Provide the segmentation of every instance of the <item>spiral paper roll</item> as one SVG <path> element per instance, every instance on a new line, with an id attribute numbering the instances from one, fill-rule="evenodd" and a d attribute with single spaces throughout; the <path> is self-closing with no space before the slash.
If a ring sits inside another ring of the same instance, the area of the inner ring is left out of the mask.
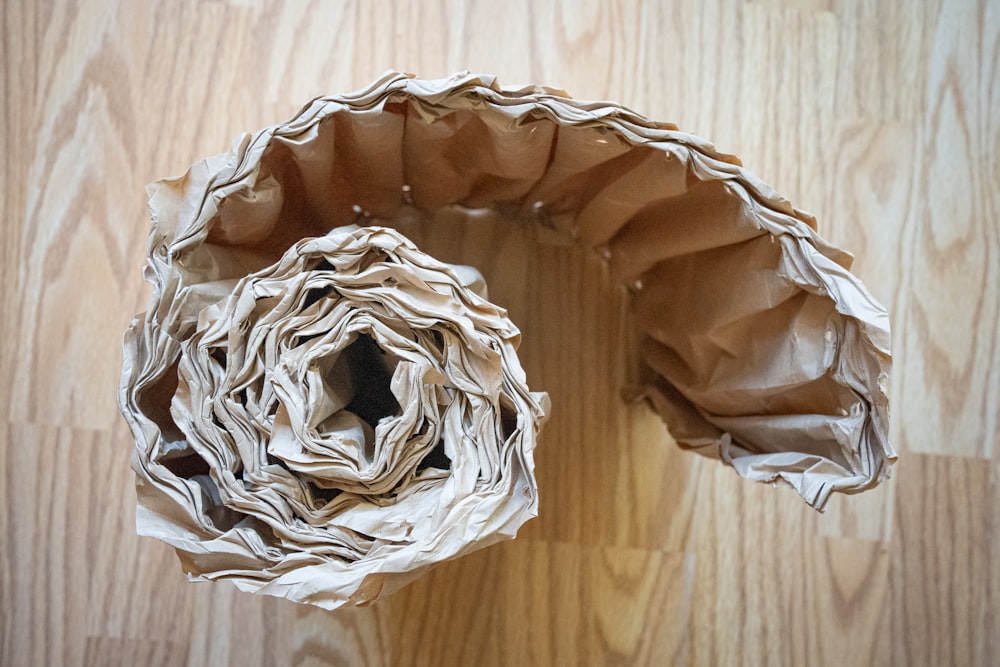
<path id="1" fill-rule="evenodd" d="M 404 214 L 429 215 L 447 207 L 486 208 L 548 226 L 597 250 L 632 297 L 633 314 L 644 336 L 641 352 L 653 378 L 642 392 L 681 444 L 721 459 L 747 478 L 791 484 L 811 505 L 822 508 L 832 491 L 858 492 L 882 480 L 895 456 L 887 440 L 888 321 L 884 310 L 849 271 L 850 257 L 819 238 L 814 222 L 709 143 L 610 103 L 577 101 L 546 87 L 503 89 L 492 78 L 465 74 L 433 82 L 391 72 L 359 93 L 313 100 L 293 120 L 241 138 L 229 153 L 195 164 L 184 177 L 155 183 L 149 191 L 153 220 L 147 274 L 155 289 L 151 305 L 127 333 L 120 403 L 136 439 L 140 531 L 173 544 L 192 578 L 230 579 L 240 587 L 328 607 L 369 602 L 405 583 L 433 564 L 512 535 L 538 508 L 531 456 L 548 400 L 528 390 L 515 352 L 520 336 L 503 311 L 479 296 L 483 283 L 473 270 L 438 263 L 390 228 Z"/>

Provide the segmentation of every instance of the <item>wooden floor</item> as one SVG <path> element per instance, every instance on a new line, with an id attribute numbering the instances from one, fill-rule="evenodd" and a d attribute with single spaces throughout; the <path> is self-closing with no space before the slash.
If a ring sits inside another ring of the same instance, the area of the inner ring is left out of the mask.
<path id="1" fill-rule="evenodd" d="M 0 665 L 1000 665 L 1000 2 L 762 1 L 620 1 L 230 2 L 3 1 L 0 103 L 0 407 Z M 895 365 L 891 383 L 893 441 L 901 456 L 891 481 L 867 495 L 835 498 L 823 516 L 809 509 L 793 492 L 744 482 L 733 471 L 679 450 L 648 410 L 621 402 L 618 388 L 628 364 L 626 303 L 584 253 L 485 228 L 423 241 L 430 252 L 479 265 L 524 332 L 523 358 L 532 386 L 551 392 L 555 406 L 537 455 L 542 514 L 517 539 L 443 566 L 376 607 L 332 613 L 238 592 L 227 584 L 187 584 L 171 548 L 135 535 L 129 436 L 115 406 L 121 332 L 149 296 L 140 274 L 148 223 L 143 185 L 227 148 L 236 134 L 287 119 L 314 95 L 355 90 L 390 66 L 434 78 L 463 68 L 494 73 L 506 84 L 538 82 L 564 88 L 577 97 L 610 99 L 713 140 L 799 206 L 816 214 L 825 237 L 857 253 L 856 271 L 893 315 Z"/>

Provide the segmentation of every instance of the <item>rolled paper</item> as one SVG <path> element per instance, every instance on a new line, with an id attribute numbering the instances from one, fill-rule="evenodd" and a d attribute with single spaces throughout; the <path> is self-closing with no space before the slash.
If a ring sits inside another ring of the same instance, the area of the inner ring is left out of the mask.
<path id="1" fill-rule="evenodd" d="M 390 71 L 361 92 L 315 99 L 290 121 L 239 138 L 229 153 L 198 162 L 183 177 L 155 182 L 148 190 L 152 219 L 146 275 L 154 287 L 151 305 L 127 331 L 119 404 L 135 435 L 139 531 L 174 545 L 192 579 L 229 579 L 241 588 L 332 608 L 372 602 L 438 563 L 512 536 L 538 510 L 532 453 L 549 405 L 545 394 L 529 391 L 516 353 L 520 333 L 501 308 L 486 300 L 484 282 L 474 269 L 438 263 L 392 227 L 407 214 L 432 215 L 444 209 L 491 209 L 516 219 L 530 219 L 595 249 L 629 294 L 650 381 L 637 393 L 663 418 L 677 442 L 728 464 L 746 478 L 787 483 L 820 510 L 834 491 L 857 493 L 883 480 L 896 456 L 888 442 L 889 323 L 885 310 L 849 271 L 851 256 L 820 239 L 812 220 L 706 141 L 607 102 L 585 102 L 545 87 L 502 88 L 492 77 L 464 74 L 432 82 Z"/>

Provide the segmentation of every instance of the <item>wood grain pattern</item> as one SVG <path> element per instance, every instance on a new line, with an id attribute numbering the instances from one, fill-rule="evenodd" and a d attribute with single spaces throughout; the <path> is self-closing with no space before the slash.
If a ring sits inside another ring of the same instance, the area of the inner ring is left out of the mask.
<path id="1" fill-rule="evenodd" d="M 802 665 L 992 665 L 1000 663 L 1000 64 L 1000 3 L 984 0 L 794 0 L 635 2 L 629 0 L 358 2 L 50 0 L 1 4 L 3 76 L 0 94 L 0 195 L 0 379 L 0 665 Z M 236 134 L 286 119 L 312 96 L 356 89 L 390 66 L 433 78 L 466 69 L 497 73 L 502 83 L 542 82 L 581 97 L 610 99 L 713 140 L 799 206 L 815 213 L 825 237 L 856 252 L 855 271 L 890 309 L 894 328 L 892 440 L 902 455 L 894 479 L 866 495 L 835 499 L 824 516 L 810 511 L 790 492 L 743 482 L 731 471 L 677 449 L 650 412 L 620 400 L 620 389 L 635 373 L 626 303 L 588 252 L 540 238 L 533 229 L 492 226 L 411 230 L 417 242 L 440 258 L 478 265 L 524 334 L 523 359 L 530 382 L 553 395 L 554 409 L 537 456 L 542 512 L 516 540 L 443 565 L 376 607 L 331 613 L 240 593 L 228 585 L 187 584 L 169 547 L 135 537 L 129 434 L 115 411 L 120 332 L 149 295 L 139 276 L 148 226 L 143 185 L 226 148 Z"/>

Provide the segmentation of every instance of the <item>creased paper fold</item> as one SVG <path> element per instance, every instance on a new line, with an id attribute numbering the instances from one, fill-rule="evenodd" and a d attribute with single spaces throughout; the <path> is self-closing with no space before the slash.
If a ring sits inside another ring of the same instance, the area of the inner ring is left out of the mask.
<path id="1" fill-rule="evenodd" d="M 192 577 L 233 580 L 238 586 L 330 608 L 368 602 L 400 586 L 433 564 L 512 535 L 538 508 L 531 455 L 548 400 L 528 390 L 515 352 L 520 336 L 502 309 L 485 301 L 483 280 L 471 268 L 440 264 L 390 228 L 404 214 L 430 215 L 443 208 L 490 209 L 519 220 L 529 219 L 596 249 L 630 295 L 650 380 L 641 392 L 681 444 L 722 460 L 748 479 L 787 482 L 819 509 L 833 491 L 858 492 L 883 480 L 895 455 L 887 440 L 888 319 L 884 310 L 849 271 L 850 256 L 821 240 L 810 217 L 794 208 L 741 166 L 703 140 L 610 103 L 576 101 L 557 90 L 532 86 L 506 90 L 489 77 L 465 74 L 433 82 L 389 72 L 362 92 L 314 100 L 290 121 L 238 139 L 230 153 L 195 164 L 183 177 L 161 181 L 148 188 L 153 221 L 146 275 L 155 288 L 151 306 L 127 332 L 120 402 L 136 438 L 140 531 L 172 543 Z"/>

